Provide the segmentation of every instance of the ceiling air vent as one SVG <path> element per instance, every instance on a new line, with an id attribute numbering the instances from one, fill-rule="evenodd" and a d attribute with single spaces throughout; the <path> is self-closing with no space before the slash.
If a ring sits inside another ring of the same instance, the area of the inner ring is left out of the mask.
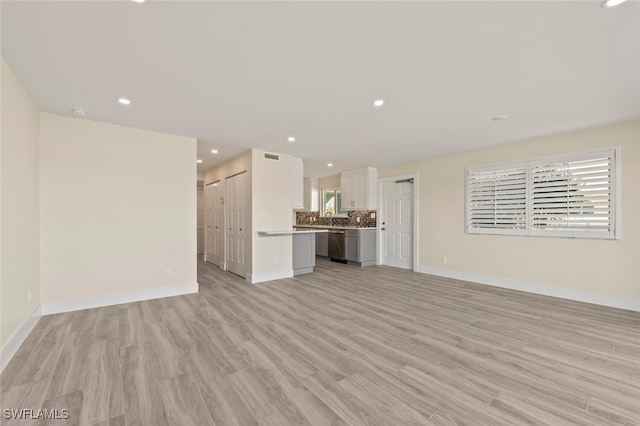
<path id="1" fill-rule="evenodd" d="M 265 159 L 275 160 L 279 160 L 279 155 L 275 154 L 265 153 L 264 156 Z"/>

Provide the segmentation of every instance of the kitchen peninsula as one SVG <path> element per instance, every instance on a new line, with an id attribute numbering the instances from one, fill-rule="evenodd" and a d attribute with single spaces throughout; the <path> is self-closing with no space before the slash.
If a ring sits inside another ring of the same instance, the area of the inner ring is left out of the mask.
<path id="1" fill-rule="evenodd" d="M 316 248 L 316 233 L 327 233 L 327 229 L 306 229 L 294 228 L 294 229 L 270 231 L 260 231 L 259 236 L 265 236 L 292 235 L 292 242 L 293 246 L 292 255 L 293 256 L 292 263 L 294 276 L 313 272 L 315 266 Z"/>

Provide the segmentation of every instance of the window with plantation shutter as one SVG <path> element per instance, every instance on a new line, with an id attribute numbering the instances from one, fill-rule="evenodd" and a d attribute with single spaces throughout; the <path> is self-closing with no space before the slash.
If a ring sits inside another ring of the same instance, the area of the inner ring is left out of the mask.
<path id="1" fill-rule="evenodd" d="M 617 237 L 616 232 L 616 168 L 618 149 L 609 149 L 588 151 L 534 159 L 522 162 L 468 168 L 466 184 L 466 230 L 470 233 L 500 234 L 612 239 Z"/>
<path id="2" fill-rule="evenodd" d="M 614 238 L 615 217 L 612 213 L 615 206 L 615 150 L 597 152 L 579 153 L 547 160 L 531 161 L 531 235 L 545 235 Z"/>
<path id="3" fill-rule="evenodd" d="M 512 234 L 519 234 L 526 229 L 527 196 L 526 187 L 526 169 L 524 163 L 516 163 L 507 167 L 476 169 L 467 176 L 468 204 L 468 231 L 475 232 L 482 230 L 492 231 L 489 233 Z"/>

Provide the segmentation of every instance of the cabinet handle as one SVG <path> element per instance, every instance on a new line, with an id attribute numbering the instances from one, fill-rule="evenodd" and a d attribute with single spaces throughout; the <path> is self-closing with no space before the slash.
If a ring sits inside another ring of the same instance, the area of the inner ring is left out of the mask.
<path id="1" fill-rule="evenodd" d="M 386 229 L 384 227 L 380 229 L 383 231 Z"/>

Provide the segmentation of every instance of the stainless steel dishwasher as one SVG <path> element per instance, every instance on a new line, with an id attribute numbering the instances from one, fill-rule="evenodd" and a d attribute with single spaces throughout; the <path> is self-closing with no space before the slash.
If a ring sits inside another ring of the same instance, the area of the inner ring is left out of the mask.
<path id="1" fill-rule="evenodd" d="M 328 235 L 328 250 L 329 258 L 335 261 L 346 262 L 345 253 L 345 234 L 344 230 L 329 230 Z"/>

